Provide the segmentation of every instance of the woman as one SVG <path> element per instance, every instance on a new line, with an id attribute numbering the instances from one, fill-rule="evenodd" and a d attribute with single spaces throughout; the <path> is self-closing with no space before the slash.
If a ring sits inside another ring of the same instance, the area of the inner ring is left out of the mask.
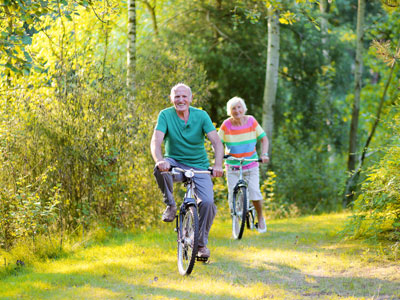
<path id="1" fill-rule="evenodd" d="M 243 99 L 238 97 L 234 97 L 227 102 L 227 113 L 230 117 L 223 122 L 218 133 L 225 146 L 225 153 L 235 157 L 251 159 L 258 159 L 256 148 L 257 141 L 261 141 L 262 149 L 262 153 L 261 158 L 263 163 L 269 163 L 268 150 L 269 143 L 265 132 L 252 115 L 245 115 L 247 110 L 246 105 Z M 258 222 L 258 231 L 261 233 L 267 232 L 267 228 L 262 211 L 262 202 L 263 198 L 259 186 L 259 165 L 257 161 L 254 162 L 244 162 L 243 167 L 243 178 L 248 182 L 249 199 L 252 201 L 257 212 Z M 229 197 L 229 205 L 232 206 L 233 189 L 239 177 L 239 170 L 234 166 L 240 163 L 233 160 L 226 160 L 226 168 Z"/>

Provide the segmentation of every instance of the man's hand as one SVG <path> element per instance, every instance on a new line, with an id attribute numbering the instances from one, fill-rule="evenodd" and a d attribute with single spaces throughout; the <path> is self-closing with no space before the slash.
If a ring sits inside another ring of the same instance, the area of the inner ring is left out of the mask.
<path id="1" fill-rule="evenodd" d="M 212 176 L 215 177 L 222 177 L 223 175 L 223 168 L 219 166 L 214 165 L 213 168 L 213 172 Z"/>
<path id="2" fill-rule="evenodd" d="M 170 165 L 168 161 L 162 160 L 156 162 L 156 167 L 162 172 L 168 171 L 170 169 Z"/>

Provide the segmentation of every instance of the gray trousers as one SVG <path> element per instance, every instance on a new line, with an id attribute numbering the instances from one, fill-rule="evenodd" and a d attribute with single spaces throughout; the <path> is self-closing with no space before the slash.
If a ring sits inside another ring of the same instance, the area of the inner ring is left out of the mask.
<path id="1" fill-rule="evenodd" d="M 194 178 L 195 188 L 195 192 L 198 198 L 199 228 L 199 246 L 206 246 L 208 242 L 208 237 L 216 212 L 216 207 L 214 203 L 213 185 L 210 174 L 195 174 Z M 163 195 L 165 205 L 176 205 L 173 194 L 173 182 L 179 182 L 183 181 L 183 174 L 176 175 L 172 175 L 165 173 L 162 174 L 155 166 L 153 174 Z M 171 166 L 176 166 L 185 169 L 190 169 L 191 167 L 180 163 L 171 158 L 164 159 L 169 162 Z"/>

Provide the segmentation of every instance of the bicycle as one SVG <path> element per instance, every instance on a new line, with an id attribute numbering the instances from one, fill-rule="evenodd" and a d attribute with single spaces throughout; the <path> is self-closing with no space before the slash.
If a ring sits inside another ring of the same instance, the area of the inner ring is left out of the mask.
<path id="1" fill-rule="evenodd" d="M 172 175 L 176 175 L 182 173 L 184 177 L 183 183 L 185 184 L 186 188 L 184 199 L 179 208 L 179 212 L 176 218 L 176 226 L 175 231 L 177 232 L 178 256 L 178 270 L 181 275 L 190 275 L 193 269 L 196 260 L 205 262 L 209 261 L 207 257 L 197 257 L 198 250 L 199 232 L 199 219 L 197 205 L 197 196 L 195 192 L 195 186 L 193 178 L 196 173 L 211 174 L 213 170 L 202 170 L 184 169 L 177 167 L 171 167 L 170 171 L 167 172 Z"/>
<path id="2" fill-rule="evenodd" d="M 231 209 L 232 225 L 232 234 L 234 239 L 241 239 L 244 231 L 245 225 L 246 223 L 248 229 L 252 230 L 258 227 L 258 223 L 255 223 L 255 215 L 256 211 L 254 205 L 248 201 L 248 193 L 247 188 L 248 184 L 243 178 L 243 170 L 242 170 L 244 162 L 253 162 L 255 161 L 262 162 L 261 158 L 257 159 L 253 159 L 237 158 L 226 154 L 223 158 L 231 160 L 235 160 L 239 162 L 239 179 L 235 186 L 233 190 L 232 205 Z"/>

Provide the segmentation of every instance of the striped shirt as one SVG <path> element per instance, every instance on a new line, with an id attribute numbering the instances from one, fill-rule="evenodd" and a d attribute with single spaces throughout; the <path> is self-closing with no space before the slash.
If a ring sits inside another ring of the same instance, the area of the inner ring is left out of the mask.
<path id="1" fill-rule="evenodd" d="M 218 132 L 220 139 L 225 145 L 225 153 L 238 158 L 258 159 L 256 148 L 257 141 L 267 135 L 253 116 L 249 116 L 246 124 L 239 126 L 234 126 L 229 118 L 223 122 Z M 243 169 L 253 168 L 258 166 L 258 162 L 243 162 Z M 229 166 L 239 165 L 239 161 L 227 160 L 226 163 Z"/>

